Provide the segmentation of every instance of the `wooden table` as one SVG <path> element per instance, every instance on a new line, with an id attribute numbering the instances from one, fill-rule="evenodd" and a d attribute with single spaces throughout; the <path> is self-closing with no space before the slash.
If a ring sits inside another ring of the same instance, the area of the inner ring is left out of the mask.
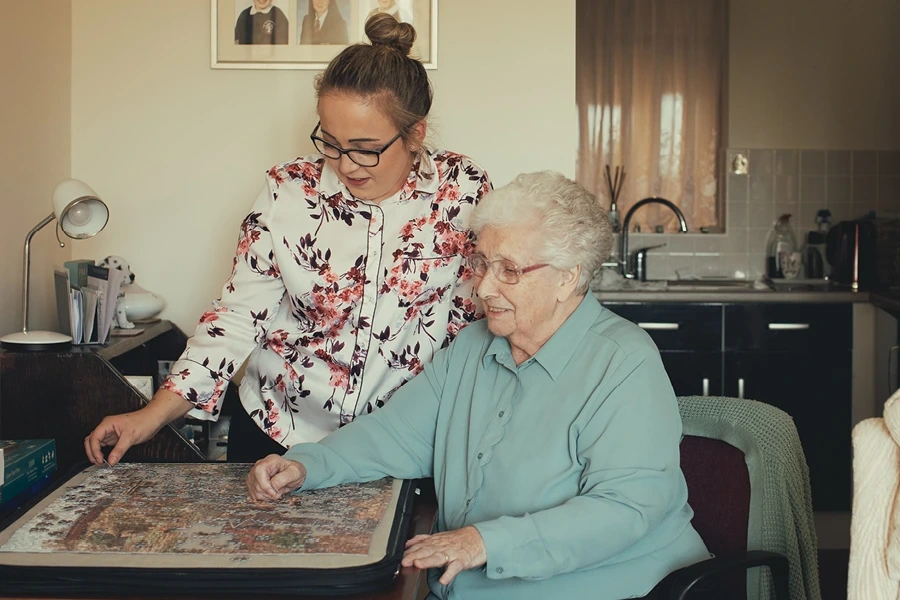
<path id="1" fill-rule="evenodd" d="M 383 591 L 356 595 L 334 596 L 290 596 L 284 595 L 274 596 L 254 595 L 254 598 L 287 600 L 419 600 L 427 594 L 426 572 L 413 568 L 401 568 L 399 576 L 391 586 Z M 421 534 L 427 534 L 432 532 L 437 512 L 437 507 L 433 490 L 423 490 L 421 495 L 416 497 L 413 509 L 408 538 Z M 123 591 L 122 595 L 118 597 L 122 600 L 190 600 L 207 600 L 214 596 L 179 596 L 167 595 L 163 597 L 140 596 L 130 595 Z M 34 600 L 34 595 L 27 598 L 17 598 L 13 600 Z M 52 600 L 70 600 L 54 596 Z M 224 598 L 219 593 L 214 598 Z M 245 596 L 240 596 L 241 600 L 247 600 Z"/>

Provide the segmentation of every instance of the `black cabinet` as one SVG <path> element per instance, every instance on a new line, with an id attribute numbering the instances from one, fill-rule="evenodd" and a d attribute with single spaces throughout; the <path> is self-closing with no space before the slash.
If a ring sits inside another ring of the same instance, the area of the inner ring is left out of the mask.
<path id="1" fill-rule="evenodd" d="M 813 505 L 816 510 L 847 511 L 851 506 L 851 352 L 845 351 L 832 354 L 822 352 L 818 354 L 769 351 L 738 351 L 725 353 L 725 376 L 724 395 L 762 401 L 780 408 L 793 417 L 809 467 Z"/>
<path id="2" fill-rule="evenodd" d="M 780 408 L 793 417 L 810 469 L 814 508 L 818 510 L 850 510 L 851 497 L 852 325 L 852 306 L 848 304 L 781 304 L 775 303 L 707 304 L 610 304 L 605 307 L 643 327 L 656 342 L 676 395 L 719 395 L 758 400 Z"/>
<path id="3" fill-rule="evenodd" d="M 722 305 L 668 304 L 607 304 L 607 308 L 642 327 L 651 337 L 659 349 L 665 367 L 677 396 L 700 395 L 720 395 L 722 388 Z"/>

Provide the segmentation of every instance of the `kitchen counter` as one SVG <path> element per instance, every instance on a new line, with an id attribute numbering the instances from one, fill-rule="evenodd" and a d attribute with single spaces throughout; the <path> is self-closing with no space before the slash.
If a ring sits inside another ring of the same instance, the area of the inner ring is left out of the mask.
<path id="1" fill-rule="evenodd" d="M 885 290 L 871 293 L 871 300 L 872 304 L 894 315 L 895 317 L 900 318 L 900 290 Z"/>
<path id="2" fill-rule="evenodd" d="M 594 290 L 595 297 L 602 302 L 641 302 L 706 303 L 864 303 L 874 302 L 875 293 L 840 290 L 784 291 L 743 289 L 735 290 L 706 289 L 702 290 Z M 900 294 L 896 293 L 892 296 L 879 296 L 882 302 L 889 303 L 893 302 L 896 311 L 900 311 Z"/>

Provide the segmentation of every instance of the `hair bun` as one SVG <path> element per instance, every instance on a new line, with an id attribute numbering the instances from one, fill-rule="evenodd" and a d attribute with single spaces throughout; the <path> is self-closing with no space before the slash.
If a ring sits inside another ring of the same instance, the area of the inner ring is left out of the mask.
<path id="1" fill-rule="evenodd" d="M 394 17 L 386 13 L 376 13 L 367 20 L 365 27 L 365 34 L 370 40 L 373 46 L 381 45 L 388 46 L 398 51 L 407 57 L 416 39 L 416 32 L 413 26 L 407 23 L 398 22 Z"/>

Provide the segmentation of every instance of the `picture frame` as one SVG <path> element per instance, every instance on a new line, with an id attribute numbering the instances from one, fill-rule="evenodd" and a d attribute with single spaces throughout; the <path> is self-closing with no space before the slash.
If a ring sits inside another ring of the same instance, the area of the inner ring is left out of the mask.
<path id="1" fill-rule="evenodd" d="M 411 22 L 416 29 L 417 38 L 410 55 L 422 61 L 426 69 L 437 69 L 438 23 L 438 0 L 211 0 L 211 69 L 271 69 L 322 70 L 338 53 L 349 45 L 368 41 L 364 33 L 365 21 L 370 14 L 385 7 L 400 20 Z M 328 7 L 321 25 L 315 30 L 314 18 L 323 4 Z"/>

